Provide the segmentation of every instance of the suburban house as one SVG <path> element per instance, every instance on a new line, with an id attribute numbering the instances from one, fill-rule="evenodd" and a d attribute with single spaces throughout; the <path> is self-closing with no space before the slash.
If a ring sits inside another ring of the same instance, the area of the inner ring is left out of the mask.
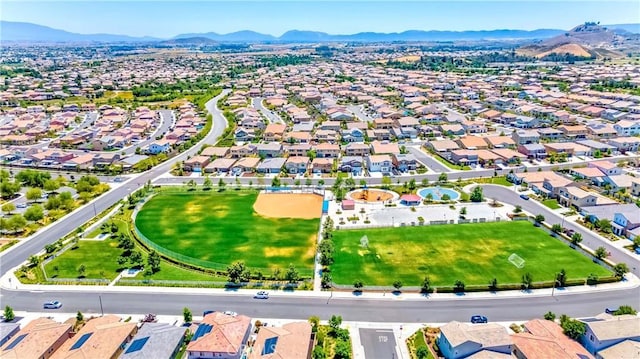
<path id="1" fill-rule="evenodd" d="M 288 147 L 287 150 L 289 156 L 307 156 L 309 152 L 312 148 L 310 144 L 296 144 Z"/>
<path id="2" fill-rule="evenodd" d="M 252 144 L 244 144 L 246 145 L 238 146 L 232 146 L 230 149 L 230 156 L 233 158 L 237 158 L 249 156 L 257 154 L 257 149 L 256 145 Z"/>
<path id="3" fill-rule="evenodd" d="M 640 212 L 637 208 L 629 210 L 628 208 L 622 208 L 615 212 L 612 223 L 612 230 L 614 234 L 626 237 L 632 239 L 640 235 Z"/>
<path id="4" fill-rule="evenodd" d="M 488 149 L 489 145 L 482 137 L 474 136 L 464 136 L 457 140 L 458 144 L 464 149 L 476 150 L 483 149 Z"/>
<path id="5" fill-rule="evenodd" d="M 323 158 L 338 158 L 341 152 L 339 144 L 321 143 L 314 147 L 316 153 L 316 157 Z"/>
<path id="6" fill-rule="evenodd" d="M 274 123 L 270 123 L 272 124 L 267 125 L 264 131 L 262 136 L 263 140 L 267 142 L 280 141 L 283 139 L 287 126 L 284 124 Z"/>
<path id="7" fill-rule="evenodd" d="M 191 158 L 183 162 L 183 167 L 186 171 L 199 172 L 209 164 L 211 160 L 210 157 L 199 155 Z"/>
<path id="8" fill-rule="evenodd" d="M 561 205 L 569 207 L 574 207 L 579 211 L 584 207 L 615 204 L 617 203 L 616 201 L 603 196 L 597 193 L 584 190 L 575 186 L 566 186 L 558 189 L 558 201 Z"/>
<path id="9" fill-rule="evenodd" d="M 256 145 L 256 150 L 259 156 L 263 158 L 269 158 L 278 157 L 282 156 L 283 152 L 284 152 L 282 143 L 276 142 L 270 142 L 268 143 L 261 143 Z"/>
<path id="10" fill-rule="evenodd" d="M 634 136 L 640 133 L 640 121 L 622 120 L 613 125 L 613 127 L 620 136 Z"/>
<path id="11" fill-rule="evenodd" d="M 122 353 L 128 342 L 130 342 L 138 330 L 137 323 L 133 322 L 123 322 L 120 317 L 113 315 L 107 315 L 91 319 L 70 339 L 64 342 L 60 348 L 50 357 L 54 359 L 73 358 L 116 358 Z"/>
<path id="12" fill-rule="evenodd" d="M 455 150 L 451 151 L 450 158 L 451 162 L 459 165 L 463 165 L 473 166 L 477 165 L 479 160 L 477 151 L 464 149 Z"/>
<path id="13" fill-rule="evenodd" d="M 260 158 L 254 157 L 244 157 L 237 160 L 233 165 L 230 172 L 234 175 L 241 175 L 244 173 L 251 173 L 255 172 L 259 162 L 260 162 Z"/>
<path id="14" fill-rule="evenodd" d="M 229 173 L 233 165 L 236 161 L 236 159 L 226 158 L 218 158 L 204 167 L 204 172 L 209 173 L 218 173 L 220 174 Z"/>
<path id="15" fill-rule="evenodd" d="M 608 140 L 608 144 L 613 146 L 620 152 L 624 154 L 629 151 L 634 152 L 638 151 L 640 147 L 640 138 L 634 137 L 619 137 L 617 138 L 613 138 Z"/>
<path id="16" fill-rule="evenodd" d="M 286 160 L 285 158 L 281 158 L 267 158 L 262 161 L 257 165 L 256 170 L 257 173 L 276 174 L 280 173 L 285 164 Z"/>
<path id="17" fill-rule="evenodd" d="M 511 354 L 513 347 L 512 340 L 504 326 L 492 323 L 488 324 L 469 324 L 452 321 L 440 327 L 441 332 L 437 340 L 438 346 L 446 359 L 453 359 L 466 358 L 472 355 L 484 351 L 488 353 L 483 357 L 502 358 L 511 358 Z"/>
<path id="18" fill-rule="evenodd" d="M 600 170 L 605 176 L 614 176 L 621 175 L 622 173 L 622 168 L 618 167 L 616 164 L 609 161 L 599 161 L 595 162 L 590 162 L 586 165 L 591 168 L 596 168 Z"/>
<path id="19" fill-rule="evenodd" d="M 63 343 L 68 340 L 72 327 L 70 323 L 60 323 L 48 318 L 39 318 L 31 321 L 23 328 L 16 333 L 0 347 L 0 356 L 3 358 L 13 358 L 17 359 L 24 358 L 50 358 L 55 351 L 62 346 Z"/>
<path id="20" fill-rule="evenodd" d="M 179 351 L 184 341 L 187 328 L 183 327 L 178 327 L 164 323 L 144 323 L 133 338 L 129 345 L 126 346 L 123 353 L 120 357 L 122 359 L 175 358 Z"/>
<path id="21" fill-rule="evenodd" d="M 8 341 L 17 334 L 20 330 L 20 324 L 16 323 L 2 322 L 0 322 L 0 347 L 1 347 Z"/>
<path id="22" fill-rule="evenodd" d="M 432 148 L 436 152 L 445 158 L 449 158 L 451 151 L 456 150 L 460 148 L 456 142 L 452 140 L 438 140 L 434 141 L 429 141 L 428 146 Z"/>
<path id="23" fill-rule="evenodd" d="M 361 175 L 363 168 L 363 156 L 344 156 L 340 159 L 339 166 L 339 171 L 344 172 L 350 173 L 355 176 Z"/>
<path id="24" fill-rule="evenodd" d="M 413 154 L 392 154 L 393 163 L 394 167 L 401 172 L 415 171 L 418 166 L 418 162 Z"/>
<path id="25" fill-rule="evenodd" d="M 356 128 L 351 128 L 353 129 L 342 130 L 341 132 L 341 136 L 343 141 L 351 143 L 352 142 L 356 142 L 360 143 L 364 142 L 364 131 L 360 129 Z"/>
<path id="26" fill-rule="evenodd" d="M 572 141 L 579 140 L 583 140 L 587 138 L 588 134 L 588 129 L 583 125 L 563 125 L 558 127 L 558 128 L 566 139 Z"/>
<path id="27" fill-rule="evenodd" d="M 219 358 L 224 359 L 240 359 L 243 354 L 244 348 L 251 334 L 252 330 L 251 319 L 243 315 L 232 316 L 219 312 L 214 312 L 205 315 L 202 321 L 198 326 L 190 342 L 187 347 L 187 359 Z"/>
<path id="28" fill-rule="evenodd" d="M 636 358 L 640 357 L 640 341 L 630 340 L 625 340 L 606 349 L 599 351 L 596 356 L 597 359 L 609 359 L 632 358 Z"/>
<path id="29" fill-rule="evenodd" d="M 293 322 L 283 325 L 282 327 L 264 326 L 260 327 L 248 359 L 260 359 L 293 358 L 306 359 L 311 358 L 311 350 L 315 340 L 311 326 L 308 322 Z"/>
<path id="30" fill-rule="evenodd" d="M 390 155 L 371 155 L 366 157 L 367 167 L 369 172 L 375 172 L 390 173 L 393 168 L 393 163 Z"/>
<path id="31" fill-rule="evenodd" d="M 211 146 L 204 148 L 200 154 L 201 155 L 210 157 L 214 157 L 218 158 L 227 156 L 230 152 L 230 148 L 228 147 L 220 147 Z"/>
<path id="32" fill-rule="evenodd" d="M 307 172 L 310 160 L 308 156 L 289 156 L 286 161 L 285 166 L 287 173 L 294 174 L 303 174 Z"/>
<path id="33" fill-rule="evenodd" d="M 640 317 L 633 315 L 626 315 L 614 316 L 606 314 L 602 314 L 593 318 L 589 318 L 581 320 L 586 326 L 585 334 L 581 336 L 580 341 L 589 352 L 596 355 L 603 350 L 627 340 L 640 341 Z"/>
<path id="34" fill-rule="evenodd" d="M 350 143 L 345 146 L 345 155 L 348 156 L 365 156 L 369 155 L 371 150 L 369 146 L 369 145 L 362 143 Z"/>
<path id="35" fill-rule="evenodd" d="M 518 151 L 530 159 L 543 159 L 547 157 L 547 153 L 546 149 L 542 144 L 530 144 L 518 145 Z"/>
<path id="36" fill-rule="evenodd" d="M 160 153 L 165 153 L 169 152 L 171 148 L 171 142 L 165 139 L 160 139 L 162 140 L 157 140 L 149 144 L 144 152 L 151 154 L 156 155 Z"/>
<path id="37" fill-rule="evenodd" d="M 565 359 L 593 359 L 593 356 L 583 347 L 577 342 L 571 339 L 564 334 L 562 328 L 556 323 L 552 321 L 540 319 L 534 319 L 524 324 L 524 331 L 510 336 L 514 345 L 513 355 L 519 359 L 535 359 L 542 358 Z"/>
<path id="38" fill-rule="evenodd" d="M 520 130 L 512 132 L 512 138 L 516 145 L 520 145 L 533 144 L 539 143 L 540 139 L 540 136 L 538 132 L 534 130 Z"/>
<path id="39" fill-rule="evenodd" d="M 331 173 L 332 171 L 333 163 L 333 159 L 329 158 L 325 158 L 317 157 L 312 160 L 311 165 L 311 169 L 312 173 Z"/>

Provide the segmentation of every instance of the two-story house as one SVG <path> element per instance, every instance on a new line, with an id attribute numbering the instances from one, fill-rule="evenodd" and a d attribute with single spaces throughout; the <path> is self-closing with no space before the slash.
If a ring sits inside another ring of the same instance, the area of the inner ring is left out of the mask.
<path id="1" fill-rule="evenodd" d="M 382 154 L 384 155 L 371 155 L 366 158 L 367 167 L 369 172 L 373 172 L 390 173 L 393 168 L 393 163 L 392 159 L 390 155 Z"/>
<path id="2" fill-rule="evenodd" d="M 351 173 L 352 175 L 357 176 L 361 175 L 363 170 L 363 156 L 343 156 L 340 160 L 338 167 L 341 172 Z"/>
<path id="3" fill-rule="evenodd" d="M 587 350 L 593 354 L 597 354 L 601 351 L 624 341 L 629 340 L 640 341 L 640 317 L 633 315 L 628 315 L 612 316 L 605 313 L 594 318 L 590 318 L 582 320 L 586 328 L 585 333 L 581 336 L 580 341 Z"/>
<path id="4" fill-rule="evenodd" d="M 286 171 L 291 174 L 303 174 L 307 172 L 310 160 L 308 156 L 289 156 L 285 164 Z"/>

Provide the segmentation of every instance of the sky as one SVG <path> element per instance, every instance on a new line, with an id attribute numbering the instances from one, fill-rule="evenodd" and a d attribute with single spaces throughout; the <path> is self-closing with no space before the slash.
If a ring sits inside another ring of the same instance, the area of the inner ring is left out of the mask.
<path id="1" fill-rule="evenodd" d="M 106 33 L 169 38 L 179 34 L 206 32 L 226 33 L 243 30 L 251 30 L 277 36 L 291 29 L 302 30 L 323 31 L 331 34 L 348 34 L 367 31 L 380 32 L 399 32 L 407 30 L 474 30 L 517 29 L 530 30 L 544 28 L 569 29 L 586 21 L 599 21 L 603 24 L 640 23 L 640 1 L 597 0 L 531 1 L 509 0 L 496 1 L 458 0 L 441 1 L 431 0 L 396 1 L 345 1 L 321 0 L 276 1 L 272 0 L 254 1 L 209 1 L 107 0 L 103 1 L 1 0 L 0 5 L 0 20 L 29 22 L 78 33 Z"/>

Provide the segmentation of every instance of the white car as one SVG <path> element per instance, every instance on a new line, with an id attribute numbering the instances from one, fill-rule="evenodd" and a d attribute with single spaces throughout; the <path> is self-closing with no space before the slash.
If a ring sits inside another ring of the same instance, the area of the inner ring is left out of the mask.
<path id="1" fill-rule="evenodd" d="M 224 311 L 223 313 L 226 315 L 230 316 L 235 317 L 238 315 L 237 312 L 231 311 Z"/>
<path id="2" fill-rule="evenodd" d="M 269 297 L 269 296 L 268 292 L 264 291 L 259 291 L 254 297 L 254 298 L 259 299 L 268 299 Z"/>
<path id="3" fill-rule="evenodd" d="M 58 309 L 62 307 L 62 303 L 58 301 L 52 301 L 44 303 L 43 308 L 46 309 Z"/>

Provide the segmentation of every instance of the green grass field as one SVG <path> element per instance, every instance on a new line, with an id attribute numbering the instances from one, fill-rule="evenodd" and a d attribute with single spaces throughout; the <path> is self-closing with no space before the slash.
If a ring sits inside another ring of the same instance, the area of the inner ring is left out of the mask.
<path id="1" fill-rule="evenodd" d="M 79 274 L 78 269 L 83 263 L 86 269 L 85 278 L 98 279 L 104 278 L 111 280 L 115 279 L 119 270 L 116 258 L 122 253 L 122 249 L 118 248 L 118 244 L 116 240 L 108 239 L 103 241 L 83 240 L 78 242 L 78 248 L 74 249 L 70 249 L 54 259 L 44 267 L 49 277 L 60 278 L 77 278 Z M 218 277 L 184 269 L 171 264 L 165 261 L 161 261 L 160 271 L 147 277 L 140 274 L 132 279 L 175 280 L 204 281 L 226 281 L 226 277 Z"/>
<path id="2" fill-rule="evenodd" d="M 158 245 L 171 251 L 194 259 L 192 263 L 218 269 L 226 269 L 226 266 L 236 261 L 243 261 L 251 269 L 273 270 L 277 268 L 283 271 L 292 263 L 302 275 L 312 275 L 316 236 L 319 226 L 319 219 L 308 220 L 283 218 L 272 219 L 257 215 L 253 210 L 253 205 L 257 197 L 257 192 L 241 192 L 175 193 L 165 192 L 157 195 L 147 202 L 137 215 L 136 224 L 141 233 Z"/>
<path id="3" fill-rule="evenodd" d="M 547 207 L 553 210 L 554 209 L 556 209 L 561 208 L 556 199 L 546 199 L 548 200 L 543 200 L 542 203 L 543 204 Z"/>
<path id="4" fill-rule="evenodd" d="M 523 274 L 530 272 L 534 282 L 553 280 L 555 274 L 564 268 L 569 279 L 585 278 L 592 273 L 601 276 L 612 275 L 608 270 L 596 264 L 561 241 L 550 236 L 528 222 L 503 222 L 497 223 L 429 226 L 335 231 L 333 238 L 336 250 L 334 256 L 335 263 L 331 266 L 333 281 L 338 284 L 350 285 L 356 280 L 362 280 L 365 285 L 391 286 L 394 281 L 399 280 L 406 286 L 420 286 L 425 275 L 429 276 L 433 286 L 453 286 L 456 280 L 461 280 L 467 285 L 487 285 L 495 276 L 499 284 L 520 283 Z M 519 269 L 507 260 L 513 252 L 526 260 L 524 268 Z M 369 239 L 369 248 L 362 248 L 359 241 L 365 234 Z"/>

